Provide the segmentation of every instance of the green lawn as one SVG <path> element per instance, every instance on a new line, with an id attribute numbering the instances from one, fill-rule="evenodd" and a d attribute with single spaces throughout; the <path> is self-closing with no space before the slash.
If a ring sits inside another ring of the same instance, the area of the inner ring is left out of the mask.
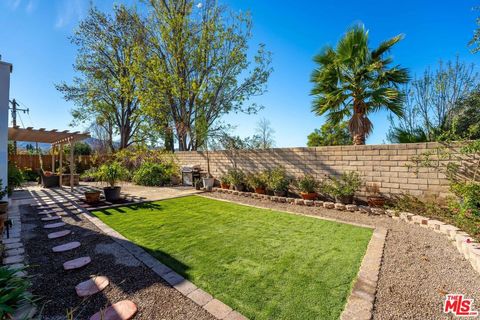
<path id="1" fill-rule="evenodd" d="M 94 212 L 96 216 L 132 241 L 144 248 L 161 261 L 206 291 L 251 319 L 337 319 L 342 311 L 372 234 L 372 230 L 308 217 L 228 203 L 195 196 L 190 196 L 146 204 Z"/>

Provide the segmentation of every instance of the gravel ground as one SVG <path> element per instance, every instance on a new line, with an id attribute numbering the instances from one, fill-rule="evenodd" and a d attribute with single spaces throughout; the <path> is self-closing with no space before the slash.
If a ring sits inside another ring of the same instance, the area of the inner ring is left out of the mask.
<path id="1" fill-rule="evenodd" d="M 358 212 L 342 212 L 322 208 L 299 206 L 236 196 L 228 194 L 208 193 L 209 197 L 230 200 L 242 203 L 280 210 L 339 219 L 344 221 L 384 227 L 388 229 L 388 235 L 386 240 L 382 265 L 380 271 L 373 318 L 378 319 L 449 319 L 442 311 L 444 298 L 447 293 L 461 293 L 477 302 L 476 307 L 480 309 L 480 276 L 449 241 L 446 236 L 418 226 L 409 224 L 386 217 L 365 215 Z"/>
<path id="2" fill-rule="evenodd" d="M 42 228 L 41 216 L 37 215 L 36 211 L 28 206 L 22 206 L 22 224 L 29 227 L 24 229 L 23 237 L 26 242 L 26 258 L 29 265 L 28 271 L 33 283 L 33 293 L 43 299 L 39 302 L 43 305 L 42 319 L 52 320 L 65 319 L 68 310 L 73 310 L 74 319 L 87 319 L 102 308 L 124 299 L 130 299 L 138 306 L 138 312 L 134 319 L 214 319 L 211 315 L 182 295 L 175 289 L 170 286 L 107 236 L 99 231 L 92 223 L 70 212 L 69 217 L 62 219 L 68 224 L 66 228 L 72 230 L 72 234 L 58 239 L 48 239 L 47 234 L 64 228 L 59 228 L 48 230 Z M 78 298 L 73 287 L 79 283 L 88 279 L 90 275 L 103 275 L 109 278 L 110 284 L 104 291 L 86 299 Z M 65 261 L 82 256 L 89 256 L 93 259 L 90 264 L 78 270 L 64 271 L 62 265 Z M 71 241 L 80 241 L 82 246 L 71 251 L 62 253 L 53 253 L 51 247 Z"/>

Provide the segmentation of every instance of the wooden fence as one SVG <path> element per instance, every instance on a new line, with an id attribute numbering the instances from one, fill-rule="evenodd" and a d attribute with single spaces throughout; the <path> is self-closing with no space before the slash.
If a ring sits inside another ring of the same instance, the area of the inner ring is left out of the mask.
<path id="1" fill-rule="evenodd" d="M 34 171 L 38 171 L 41 167 L 40 158 L 38 155 L 18 154 L 20 155 L 9 155 L 9 163 L 15 163 L 18 168 L 22 169 L 29 168 Z M 52 155 L 42 155 L 41 157 L 43 164 L 43 169 L 47 171 L 52 171 Z M 90 156 L 76 156 L 75 159 L 77 165 L 79 164 L 85 167 L 90 166 L 92 161 Z M 58 154 L 55 158 L 55 168 L 58 169 L 59 167 L 59 159 Z M 67 168 L 67 156 L 63 156 L 63 166 Z"/>

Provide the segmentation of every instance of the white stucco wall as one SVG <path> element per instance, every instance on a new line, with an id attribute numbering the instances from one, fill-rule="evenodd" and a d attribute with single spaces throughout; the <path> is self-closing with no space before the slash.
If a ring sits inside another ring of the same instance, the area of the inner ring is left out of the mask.
<path id="1" fill-rule="evenodd" d="M 9 101 L 10 79 L 10 75 L 12 68 L 11 64 L 4 62 L 0 61 L 0 179 L 2 179 L 3 187 L 5 187 L 7 183 L 8 179 L 7 167 L 8 161 L 8 111 Z"/>

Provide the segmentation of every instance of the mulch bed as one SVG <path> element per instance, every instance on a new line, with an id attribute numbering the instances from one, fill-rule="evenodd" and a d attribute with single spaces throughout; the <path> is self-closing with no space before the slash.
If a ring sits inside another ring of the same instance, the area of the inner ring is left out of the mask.
<path id="1" fill-rule="evenodd" d="M 73 312 L 73 319 L 89 319 L 91 315 L 111 304 L 126 299 L 130 299 L 138 306 L 138 312 L 134 319 L 213 319 L 211 315 L 178 292 L 147 267 L 142 264 L 87 220 L 78 215 L 69 212 L 69 217 L 62 219 L 68 224 L 64 227 L 73 230 L 71 234 L 65 237 L 56 239 L 48 239 L 46 234 L 64 229 L 60 228 L 49 230 L 43 229 L 41 220 L 35 209 L 25 205 L 20 208 L 22 212 L 23 234 L 26 252 L 26 260 L 29 265 L 27 269 L 33 284 L 33 294 L 40 298 L 39 307 L 42 312 L 41 319 L 65 319 L 69 311 Z M 76 295 L 74 287 L 79 283 L 88 279 L 90 275 L 103 275 L 109 278 L 110 284 L 105 290 L 86 299 L 80 298 Z M 90 264 L 80 269 L 67 271 L 63 269 L 63 262 L 83 256 L 89 256 L 93 259 Z M 71 251 L 60 253 L 53 253 L 51 248 L 72 241 L 81 241 L 81 246 Z"/>

